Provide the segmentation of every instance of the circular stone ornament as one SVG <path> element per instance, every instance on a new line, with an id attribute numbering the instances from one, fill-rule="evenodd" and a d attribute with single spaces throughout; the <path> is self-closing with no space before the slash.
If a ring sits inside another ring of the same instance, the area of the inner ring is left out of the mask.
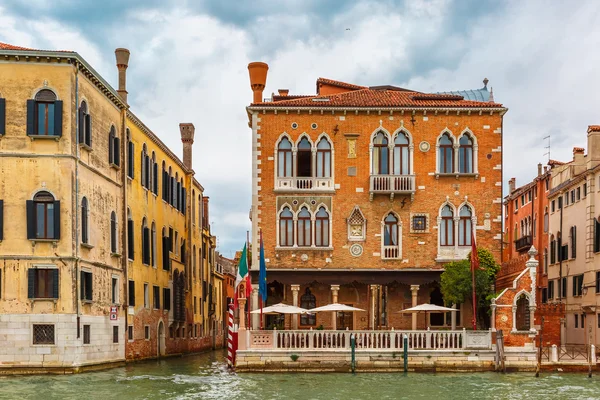
<path id="1" fill-rule="evenodd" d="M 352 256 L 357 257 L 361 256 L 363 252 L 363 248 L 362 245 L 356 243 L 349 247 L 351 248 L 349 249 Z"/>
<path id="2" fill-rule="evenodd" d="M 297 129 L 298 127 L 298 123 L 294 122 L 291 124 L 292 129 Z"/>
<path id="3" fill-rule="evenodd" d="M 308 255 L 306 254 L 302 254 L 300 258 L 302 260 L 300 261 L 306 262 L 308 259 Z"/>
<path id="4" fill-rule="evenodd" d="M 424 152 L 428 152 L 430 149 L 430 144 L 426 141 L 422 141 L 419 145 L 419 147 L 420 151 Z"/>
<path id="5" fill-rule="evenodd" d="M 502 322 L 506 322 L 508 321 L 508 317 L 506 315 L 502 315 L 500 319 L 501 319 Z"/>

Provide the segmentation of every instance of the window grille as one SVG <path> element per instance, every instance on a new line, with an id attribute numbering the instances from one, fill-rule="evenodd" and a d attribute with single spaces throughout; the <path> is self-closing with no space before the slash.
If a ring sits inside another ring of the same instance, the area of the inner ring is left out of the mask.
<path id="1" fill-rule="evenodd" d="M 54 334 L 55 326 L 51 324 L 33 324 L 33 344 L 55 344 L 55 338 Z"/>

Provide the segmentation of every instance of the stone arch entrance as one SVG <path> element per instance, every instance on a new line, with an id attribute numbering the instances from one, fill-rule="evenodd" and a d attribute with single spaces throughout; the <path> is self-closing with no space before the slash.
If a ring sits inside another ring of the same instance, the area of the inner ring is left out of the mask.
<path id="1" fill-rule="evenodd" d="M 158 325 L 158 333 L 157 337 L 158 341 L 157 345 L 158 347 L 157 352 L 159 357 L 164 356 L 166 355 L 165 336 L 164 322 L 161 320 Z"/>

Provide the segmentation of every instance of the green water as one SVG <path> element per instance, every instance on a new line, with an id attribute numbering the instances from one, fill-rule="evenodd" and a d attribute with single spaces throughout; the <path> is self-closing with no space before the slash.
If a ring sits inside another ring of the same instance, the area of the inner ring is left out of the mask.
<path id="1" fill-rule="evenodd" d="M 68 376 L 46 376 L 0 377 L 0 399 L 81 399 L 85 400 L 134 399 L 298 399 L 306 400 L 317 399 L 432 399 L 436 400 L 453 399 L 570 399 L 600 399 L 600 376 L 589 379 L 584 373 L 572 374 L 556 374 L 544 373 L 541 378 L 536 378 L 530 373 L 514 373 L 505 375 L 493 373 L 449 374 L 412 373 L 407 376 L 400 374 L 305 374 L 232 374 L 225 368 L 223 351 L 156 362 L 139 363 L 116 369 Z"/>

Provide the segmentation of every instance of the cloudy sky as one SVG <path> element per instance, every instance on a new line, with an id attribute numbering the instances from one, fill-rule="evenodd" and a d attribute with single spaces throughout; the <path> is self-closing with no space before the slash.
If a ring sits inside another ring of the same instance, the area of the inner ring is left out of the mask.
<path id="1" fill-rule="evenodd" d="M 117 46 L 131 49 L 128 83 L 129 98 L 133 111 L 180 156 L 179 122 L 195 123 L 194 169 L 211 200 L 211 221 L 221 251 L 227 256 L 243 245 L 249 227 L 251 143 L 245 108 L 252 98 L 246 66 L 251 61 L 264 61 L 271 65 L 265 95 L 287 87 L 293 93 L 314 94 L 316 78 L 324 77 L 365 85 L 392 84 L 421 91 L 439 91 L 480 88 L 484 77 L 489 78 L 496 100 L 509 108 L 504 125 L 504 181 L 515 175 L 518 186 L 535 176 L 537 163 L 547 161 L 544 137 L 551 134 L 551 158 L 566 161 L 572 159 L 572 146 L 586 147 L 586 126 L 600 123 L 600 1 L 529 1 L 439 0 L 428 1 L 256 0 L 182 0 L 61 0 L 45 1 L 1 0 L 0 5 L 0 41 L 27 47 L 77 51 L 116 88 L 117 76 L 113 51 Z"/>

